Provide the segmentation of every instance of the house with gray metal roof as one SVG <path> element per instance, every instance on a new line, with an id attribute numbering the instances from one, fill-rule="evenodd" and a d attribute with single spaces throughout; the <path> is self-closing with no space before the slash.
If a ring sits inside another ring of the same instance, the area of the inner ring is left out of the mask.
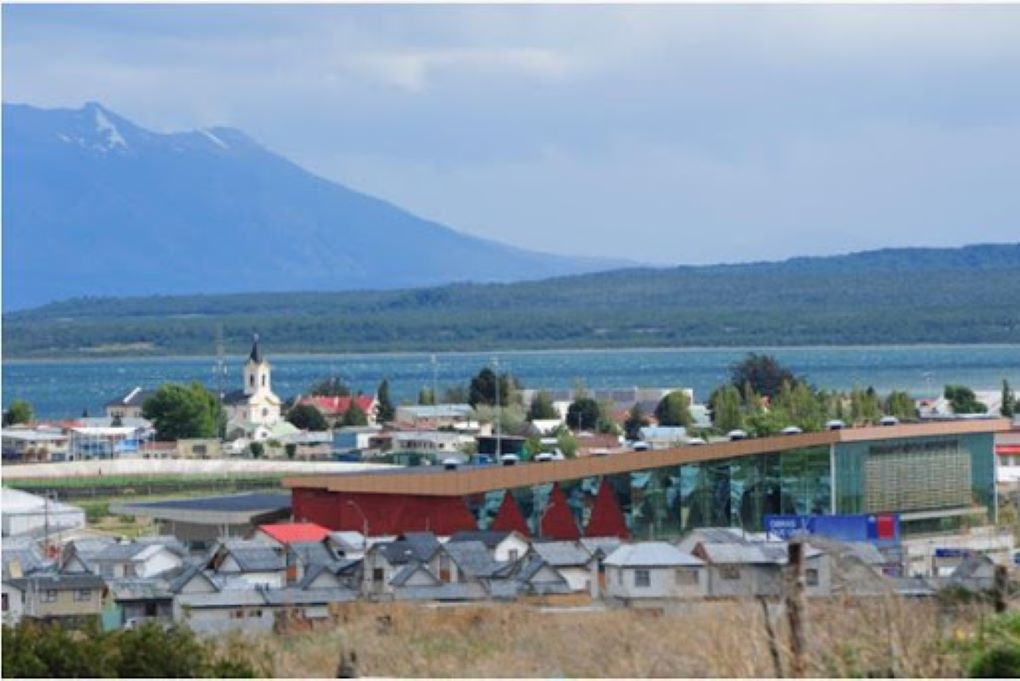
<path id="1" fill-rule="evenodd" d="M 447 544 L 466 541 L 480 541 L 491 551 L 495 560 L 503 562 L 510 561 L 515 561 L 524 556 L 530 547 L 530 542 L 524 535 L 514 530 L 507 531 L 495 530 L 474 530 L 457 532 L 451 536 Z"/>
<path id="2" fill-rule="evenodd" d="M 599 589 L 598 575 L 599 569 L 599 561 L 577 541 L 542 541 L 532 543 L 530 551 L 539 556 L 560 573 L 568 581 L 571 591 L 589 593 L 594 597 L 598 597 Z"/>
<path id="3" fill-rule="evenodd" d="M 288 556 L 284 548 L 259 541 L 239 540 L 232 539 L 221 543 L 211 554 L 207 567 L 213 571 L 216 576 L 228 582 L 280 588 L 287 584 Z"/>
<path id="4" fill-rule="evenodd" d="M 704 561 L 665 542 L 641 542 L 630 544 L 623 544 L 605 558 L 605 597 L 609 601 L 627 605 L 640 605 L 660 602 L 664 600 L 703 598 L 708 592 L 708 577 Z"/>

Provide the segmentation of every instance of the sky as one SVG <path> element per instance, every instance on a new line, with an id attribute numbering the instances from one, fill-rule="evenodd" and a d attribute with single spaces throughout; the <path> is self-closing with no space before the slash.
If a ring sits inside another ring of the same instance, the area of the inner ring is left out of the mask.
<path id="1" fill-rule="evenodd" d="M 377 196 L 464 232 L 553 253 L 621 258 L 652 264 L 740 262 L 904 246 L 946 246 L 1020 239 L 1020 6 L 748 6 L 662 5 L 582 6 L 3 5 L 3 101 L 70 108 L 95 100 L 146 128 L 167 132 L 220 125 L 238 127 L 271 149 L 324 177 Z"/>

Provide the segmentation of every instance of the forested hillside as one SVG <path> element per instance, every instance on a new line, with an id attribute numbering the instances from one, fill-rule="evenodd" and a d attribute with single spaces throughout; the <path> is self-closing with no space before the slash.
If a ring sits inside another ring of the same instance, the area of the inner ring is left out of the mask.
<path id="1" fill-rule="evenodd" d="M 975 246 L 958 249 L 898 249 L 822 258 L 798 258 L 783 262 L 661 269 L 641 268 L 509 284 L 463 284 L 393 291 L 280 293 L 171 297 L 74 299 L 4 316 L 3 350 L 5 358 L 145 354 L 211 354 L 219 326 L 228 352 L 240 352 L 256 330 L 277 352 L 516 349 L 574 347 L 935 343 L 1020 343 L 1020 244 Z"/>

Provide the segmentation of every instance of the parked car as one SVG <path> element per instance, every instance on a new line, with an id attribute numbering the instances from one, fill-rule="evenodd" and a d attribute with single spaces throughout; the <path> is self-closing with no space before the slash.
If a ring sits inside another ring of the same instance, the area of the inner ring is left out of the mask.
<path id="1" fill-rule="evenodd" d="M 880 419 L 880 425 L 885 426 L 893 426 L 899 424 L 899 419 L 893 416 L 885 416 Z"/>
<path id="2" fill-rule="evenodd" d="M 834 419 L 826 422 L 825 426 L 827 430 L 839 430 L 844 429 L 845 425 L 843 421 L 838 419 Z"/>
<path id="3" fill-rule="evenodd" d="M 736 429 L 731 431 L 727 435 L 728 439 L 732 441 L 743 440 L 747 438 L 747 434 L 745 430 Z"/>
<path id="4" fill-rule="evenodd" d="M 796 426 L 791 425 L 786 427 L 782 429 L 781 433 L 784 435 L 788 435 L 799 434 L 803 433 L 802 429 Z"/>
<path id="5" fill-rule="evenodd" d="M 702 445 L 707 444 L 705 440 L 699 437 L 692 437 L 687 440 L 686 445 Z"/>

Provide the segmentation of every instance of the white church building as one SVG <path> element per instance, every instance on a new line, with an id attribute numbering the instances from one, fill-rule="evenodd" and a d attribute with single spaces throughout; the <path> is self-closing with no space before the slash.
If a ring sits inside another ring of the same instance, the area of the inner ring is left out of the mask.
<path id="1" fill-rule="evenodd" d="M 264 439 L 274 431 L 274 427 L 281 423 L 281 399 L 271 391 L 271 365 L 262 355 L 258 337 L 255 335 L 251 351 L 243 367 L 243 388 L 225 394 L 221 400 L 227 416 L 227 436 L 234 435 L 259 440 Z"/>

